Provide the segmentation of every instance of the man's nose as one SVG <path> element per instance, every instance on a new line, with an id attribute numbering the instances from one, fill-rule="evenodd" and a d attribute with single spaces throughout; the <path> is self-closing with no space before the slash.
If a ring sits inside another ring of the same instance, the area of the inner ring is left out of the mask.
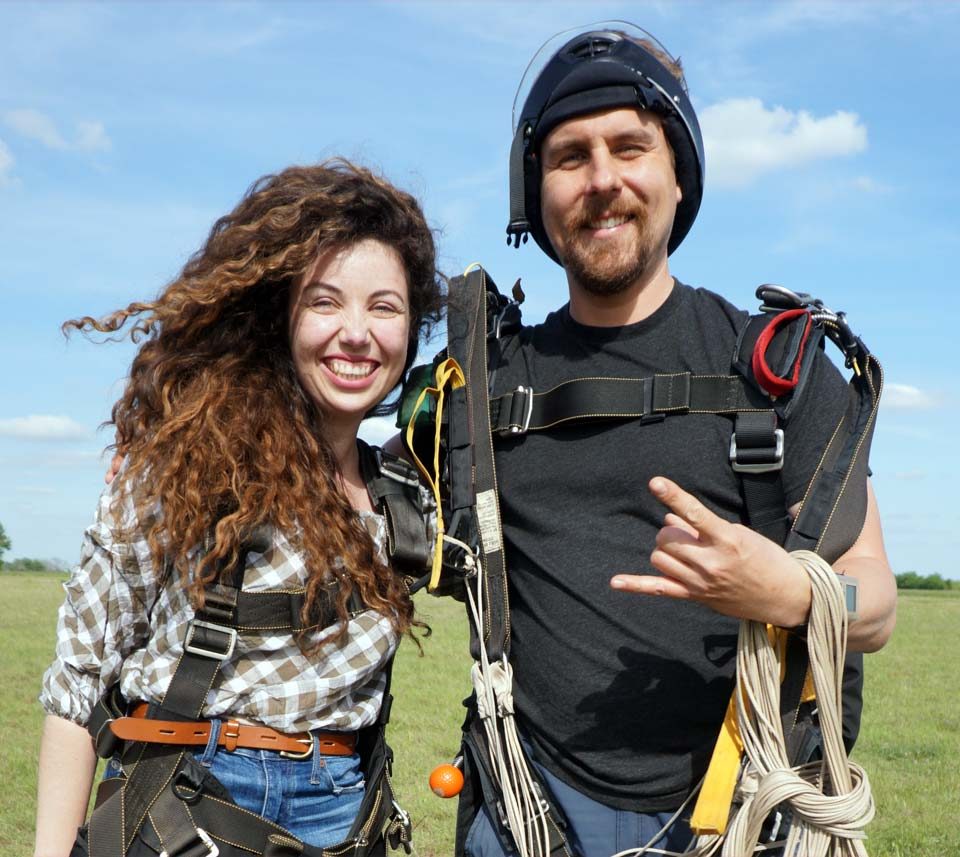
<path id="1" fill-rule="evenodd" d="M 622 184 L 616 165 L 609 151 L 602 149 L 592 151 L 589 167 L 587 192 L 594 193 L 606 193 L 619 190 Z"/>

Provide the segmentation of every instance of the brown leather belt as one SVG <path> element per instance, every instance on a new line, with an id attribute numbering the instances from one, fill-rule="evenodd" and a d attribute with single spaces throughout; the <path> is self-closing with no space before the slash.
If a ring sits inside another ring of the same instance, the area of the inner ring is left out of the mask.
<path id="1" fill-rule="evenodd" d="M 147 703 L 140 703 L 133 708 L 128 716 L 115 719 L 110 722 L 111 733 L 122 739 L 141 742 L 184 745 L 206 745 L 211 729 L 211 721 L 171 721 L 147 719 Z M 222 722 L 217 744 L 232 752 L 238 747 L 273 750 L 288 758 L 306 759 L 312 755 L 315 744 L 313 732 L 286 734 L 267 727 L 242 723 L 231 719 Z M 319 752 L 325 755 L 353 755 L 356 744 L 356 733 L 316 733 Z"/>

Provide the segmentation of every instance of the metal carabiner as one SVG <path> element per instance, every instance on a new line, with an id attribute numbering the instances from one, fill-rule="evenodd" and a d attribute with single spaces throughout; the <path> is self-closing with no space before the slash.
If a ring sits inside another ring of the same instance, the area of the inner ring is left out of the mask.
<path id="1" fill-rule="evenodd" d="M 755 293 L 757 298 L 762 301 L 761 312 L 777 312 L 790 309 L 813 307 L 820 308 L 820 301 L 805 293 L 798 293 L 778 284 L 767 283 L 758 287 Z"/>

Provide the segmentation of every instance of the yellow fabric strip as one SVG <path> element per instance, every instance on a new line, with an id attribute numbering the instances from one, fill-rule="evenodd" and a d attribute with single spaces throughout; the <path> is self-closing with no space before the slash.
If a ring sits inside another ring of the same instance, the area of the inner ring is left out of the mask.
<path id="1" fill-rule="evenodd" d="M 736 691 L 730 699 L 720 732 L 690 823 L 692 830 L 698 835 L 716 834 L 721 835 L 726 831 L 730 810 L 744 748 L 737 724 Z"/>
<path id="2" fill-rule="evenodd" d="M 423 476 L 434 496 L 437 511 L 436 526 L 436 539 L 428 590 L 433 591 L 438 585 L 441 573 L 444 524 L 441 512 L 440 479 L 440 466 L 439 461 L 441 441 L 442 419 L 446 389 L 458 389 L 466 384 L 464 374 L 458 363 L 452 358 L 447 358 L 438 365 L 435 371 L 435 385 L 422 390 L 412 411 L 406 430 L 406 441 L 414 462 Z M 417 415 L 428 397 L 434 398 L 436 402 L 434 444 L 432 470 L 428 469 L 415 453 L 413 443 L 414 427 Z"/>
<path id="3" fill-rule="evenodd" d="M 737 694 L 736 689 L 731 697 L 719 735 L 689 824 L 696 835 L 723 835 L 726 831 L 744 747 L 737 723 Z M 767 625 L 768 636 L 777 653 L 781 666 L 780 677 L 781 683 L 786 675 L 785 653 L 788 631 Z M 803 703 L 816 698 L 811 673 L 808 668 L 801 697 Z"/>

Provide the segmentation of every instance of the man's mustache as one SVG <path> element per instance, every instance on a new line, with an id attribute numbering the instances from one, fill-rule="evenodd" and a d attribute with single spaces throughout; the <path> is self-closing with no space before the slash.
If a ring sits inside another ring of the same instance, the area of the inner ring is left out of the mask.
<path id="1" fill-rule="evenodd" d="M 584 210 L 575 216 L 571 225 L 576 228 L 586 228 L 602 219 L 623 217 L 640 221 L 644 220 L 645 214 L 641 206 L 626 206 L 620 205 L 615 207 L 605 206 L 585 206 Z"/>

